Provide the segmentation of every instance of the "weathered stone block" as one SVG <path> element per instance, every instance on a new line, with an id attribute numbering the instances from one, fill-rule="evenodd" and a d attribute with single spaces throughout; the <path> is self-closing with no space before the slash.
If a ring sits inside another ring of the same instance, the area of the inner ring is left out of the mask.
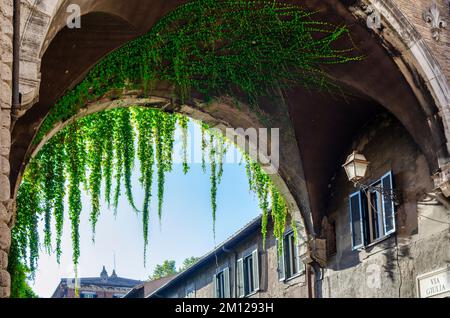
<path id="1" fill-rule="evenodd" d="M 0 13 L 4 15 L 4 16 L 8 18 L 12 18 L 13 16 L 13 4 L 12 0 L 0 0 Z"/>
<path id="2" fill-rule="evenodd" d="M 0 298 L 9 298 L 10 296 L 10 287 L 0 287 Z"/>
<path id="3" fill-rule="evenodd" d="M 12 90 L 9 84 L 3 81 L 1 81 L 0 84 L 0 101 L 2 104 L 2 108 L 10 108 L 11 106 L 12 94 Z"/>
<path id="4" fill-rule="evenodd" d="M 0 155 L 5 156 L 9 156 L 9 152 L 11 144 L 11 134 L 9 130 L 5 127 L 0 127 Z"/>
<path id="5" fill-rule="evenodd" d="M 9 179 L 6 175 L 2 174 L 0 174 L 0 201 L 5 201 L 9 199 L 10 197 L 10 184 Z"/>
<path id="6" fill-rule="evenodd" d="M 12 35 L 13 33 L 13 27 L 11 19 L 6 18 L 2 17 L 1 19 L 0 17 L 0 25 L 4 34 Z"/>
<path id="7" fill-rule="evenodd" d="M 0 250 L 0 270 L 5 269 L 7 269 L 8 265 L 8 254 L 4 251 Z"/>
<path id="8" fill-rule="evenodd" d="M 0 202 L 0 222 L 2 222 L 8 225 L 11 220 L 12 213 L 11 212 L 4 204 Z"/>
<path id="9" fill-rule="evenodd" d="M 11 283 L 11 281 L 10 274 L 5 270 L 0 270 L 0 287 L 9 287 Z"/>
<path id="10" fill-rule="evenodd" d="M 11 36 L 1 33 L 0 34 L 0 46 L 3 51 L 12 51 L 13 44 L 12 46 L 12 40 Z"/>
<path id="11" fill-rule="evenodd" d="M 12 74 L 10 66 L 4 63 L 1 63 L 0 66 L 0 79 L 6 81 L 10 81 L 12 78 Z"/>
<path id="12" fill-rule="evenodd" d="M 0 127 L 4 127 L 9 129 L 9 128 L 11 124 L 11 114 L 9 110 L 7 109 L 5 110 L 0 110 Z"/>
<path id="13" fill-rule="evenodd" d="M 10 166 L 9 161 L 6 157 L 2 156 L 0 156 L 0 173 L 5 175 L 9 175 L 10 170 Z"/>
<path id="14" fill-rule="evenodd" d="M 4 251 L 9 251 L 9 250 L 11 243 L 11 232 L 9 228 L 5 223 L 1 222 L 0 223 L 0 249 Z"/>
<path id="15" fill-rule="evenodd" d="M 12 50 L 0 50 L 1 55 L 0 57 L 0 61 L 7 64 L 12 64 L 13 60 L 13 55 Z"/>

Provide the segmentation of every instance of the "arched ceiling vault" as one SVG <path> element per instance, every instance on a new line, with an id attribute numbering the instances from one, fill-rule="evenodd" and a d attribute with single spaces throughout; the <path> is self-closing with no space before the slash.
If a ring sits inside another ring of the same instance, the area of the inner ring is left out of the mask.
<path id="1" fill-rule="evenodd" d="M 305 195 L 309 203 L 299 206 L 311 209 L 313 221 L 317 231 L 328 197 L 328 185 L 332 176 L 339 167 L 356 133 L 377 114 L 388 111 L 397 118 L 411 135 L 428 160 L 431 172 L 437 170 L 439 158 L 447 157 L 443 128 L 431 98 L 425 95 L 426 108 L 419 100 L 394 61 L 396 54 L 395 50 L 386 49 L 364 23 L 358 22 L 343 3 L 337 0 L 303 0 L 294 2 L 318 12 L 318 17 L 331 23 L 348 25 L 358 53 L 365 56 L 364 61 L 347 64 L 330 66 L 327 70 L 352 95 L 346 98 L 308 91 L 298 88 L 288 93 L 286 99 L 295 133 L 296 147 L 300 150 L 301 160 L 284 164 L 297 165 L 304 175 L 305 188 L 293 186 L 296 191 L 306 190 L 307 194 L 293 194 L 297 201 L 303 200 Z M 70 30 L 64 27 L 65 17 L 62 6 L 52 23 L 48 36 L 48 44 L 43 47 L 41 71 L 42 76 L 38 102 L 32 107 L 15 123 L 12 135 L 11 168 L 11 188 L 16 189 L 16 183 L 26 161 L 34 135 L 45 116 L 59 97 L 81 80 L 88 70 L 107 53 L 149 30 L 157 20 L 185 1 L 91 0 L 70 1 L 80 4 L 83 12 L 82 28 Z M 270 101 L 261 105 L 271 115 Z M 350 42 L 341 44 L 348 47 Z"/>

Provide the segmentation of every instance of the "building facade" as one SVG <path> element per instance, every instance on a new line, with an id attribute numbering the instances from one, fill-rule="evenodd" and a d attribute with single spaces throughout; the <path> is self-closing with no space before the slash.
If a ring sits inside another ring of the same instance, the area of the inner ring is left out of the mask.
<path id="1" fill-rule="evenodd" d="M 433 192 L 434 186 L 431 179 L 426 177 L 431 173 L 422 152 L 394 117 L 382 114 L 368 124 L 352 142 L 347 153 L 355 149 L 371 160 L 365 178 L 359 183 L 372 188 L 356 187 L 349 181 L 344 169 L 338 169 L 330 185 L 330 197 L 326 207 L 321 236 L 326 243 L 324 257 L 323 268 L 318 270 L 316 288 L 318 297 L 357 297 L 362 294 L 366 297 L 446 297 L 450 295 L 449 249 L 450 229 L 450 217 L 448 202 L 443 195 Z M 393 191 L 388 193 L 377 191 L 380 186 Z M 437 278 L 436 285 L 431 282 Z"/>
<path id="2" fill-rule="evenodd" d="M 260 218 L 255 220 L 215 250 L 208 254 L 190 269 L 182 273 L 153 293 L 151 297 L 359 297 L 409 297 L 438 298 L 450 296 L 449 263 L 450 215 L 447 202 L 443 195 L 434 195 L 432 180 L 426 177 L 430 172 L 423 154 L 399 122 L 389 114 L 381 113 L 349 144 L 348 152 L 357 151 L 371 159 L 364 177 L 356 186 L 350 181 L 344 169 L 339 165 L 329 187 L 330 193 L 322 223 L 322 230 L 313 248 L 319 256 L 319 262 L 312 262 L 305 241 L 301 240 L 294 248 L 291 244 L 293 236 L 290 228 L 286 229 L 282 262 L 278 256 L 276 239 L 270 234 L 264 250 L 261 232 Z M 308 281 L 308 267 L 311 273 Z"/>
<path id="3" fill-rule="evenodd" d="M 278 252 L 278 241 L 271 233 L 272 228 L 268 226 L 268 234 L 264 244 L 261 232 L 261 216 L 252 221 L 215 249 L 204 256 L 194 265 L 182 272 L 148 295 L 147 298 L 238 298 L 249 297 L 253 298 L 282 297 L 296 298 L 307 297 L 306 274 L 304 263 L 302 259 L 305 255 L 305 245 L 301 244 L 301 240 L 295 240 L 293 231 L 290 227 L 286 230 L 282 244 L 282 251 Z"/>
<path id="4" fill-rule="evenodd" d="M 72 278 L 62 278 L 51 298 L 122 298 L 136 286 L 143 283 L 140 281 L 126 278 L 118 277 L 114 269 L 113 273 L 109 276 L 104 266 L 103 269 L 99 277 L 83 278 L 76 279 Z"/>

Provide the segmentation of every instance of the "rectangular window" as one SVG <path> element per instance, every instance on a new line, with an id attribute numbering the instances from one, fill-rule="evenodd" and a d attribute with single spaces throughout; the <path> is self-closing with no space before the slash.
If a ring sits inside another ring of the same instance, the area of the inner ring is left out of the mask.
<path id="1" fill-rule="evenodd" d="M 217 298 L 230 298 L 230 280 L 229 269 L 228 267 L 216 274 L 213 279 L 214 280 L 215 296 Z"/>
<path id="2" fill-rule="evenodd" d="M 238 278 L 237 286 L 238 296 L 243 297 L 247 296 L 259 290 L 259 268 L 258 251 L 257 249 L 252 252 L 247 254 L 242 258 L 237 261 L 237 280 Z"/>
<path id="3" fill-rule="evenodd" d="M 300 259 L 299 246 L 295 243 L 295 238 L 293 230 L 285 235 L 282 244 L 282 249 L 281 256 L 277 250 L 278 260 L 278 275 L 280 281 L 291 278 L 297 275 L 303 271 L 303 264 Z"/>
<path id="4" fill-rule="evenodd" d="M 287 269 L 286 274 L 287 278 L 290 278 L 300 273 L 300 267 L 299 248 L 295 241 L 294 233 L 292 232 L 285 236 L 285 246 L 289 246 L 286 250 Z"/>
<path id="5" fill-rule="evenodd" d="M 356 249 L 382 239 L 390 234 L 395 232 L 395 218 L 393 196 L 393 189 L 392 174 L 390 171 L 379 180 L 373 183 L 369 189 L 359 191 L 351 195 L 349 199 L 349 203 L 350 225 L 352 237 L 352 248 Z"/>
<path id="6" fill-rule="evenodd" d="M 97 298 L 97 294 L 92 292 L 81 292 L 80 294 L 80 298 Z"/>
<path id="7" fill-rule="evenodd" d="M 254 292 L 254 278 L 253 280 L 254 274 L 254 270 L 253 261 L 254 263 L 253 255 L 250 254 L 250 255 L 246 257 L 243 259 L 244 273 L 244 289 L 245 295 L 248 295 Z"/>

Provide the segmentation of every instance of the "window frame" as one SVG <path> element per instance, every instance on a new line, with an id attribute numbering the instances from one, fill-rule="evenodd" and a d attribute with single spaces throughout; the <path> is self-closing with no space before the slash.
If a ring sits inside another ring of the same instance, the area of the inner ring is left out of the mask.
<path id="1" fill-rule="evenodd" d="M 242 257 L 237 260 L 237 293 L 239 298 L 244 298 L 252 295 L 257 293 L 260 289 L 260 284 L 259 261 L 259 253 L 258 248 L 248 250 L 242 254 Z M 253 288 L 250 290 L 249 286 L 250 281 Z M 248 264 L 251 258 L 251 268 Z M 249 279 L 249 272 L 253 273 Z"/>
<path id="2" fill-rule="evenodd" d="M 294 231 L 292 229 L 283 234 L 282 247 L 282 253 L 281 258 L 278 252 L 278 239 L 276 239 L 277 269 L 279 281 L 285 282 L 302 275 L 305 271 L 305 267 L 300 257 L 301 253 L 299 245 L 295 243 Z M 293 239 L 293 243 L 297 252 L 297 258 L 295 255 L 294 251 L 291 251 L 291 241 L 286 249 L 286 241 Z M 291 263 L 295 257 L 296 266 L 297 270 L 295 273 L 292 272 Z M 280 268 L 280 263 L 283 263 L 283 268 Z M 285 265 L 289 262 L 289 267 Z"/>
<path id="3" fill-rule="evenodd" d="M 231 286 L 230 277 L 231 279 L 230 272 L 230 267 L 226 267 L 216 272 L 213 277 L 214 287 L 214 297 L 217 298 L 231 298 Z M 223 290 L 220 292 L 219 290 L 220 286 L 220 282 L 218 285 L 218 279 L 221 279 L 223 276 Z"/>
<path id="4" fill-rule="evenodd" d="M 288 280 L 296 277 L 300 275 L 301 275 L 302 271 L 300 268 L 301 263 L 300 256 L 300 247 L 295 241 L 294 231 L 292 230 L 290 231 L 284 235 L 284 241 L 289 240 L 289 248 L 287 249 L 287 253 L 289 264 L 289 273 L 286 273 L 286 280 Z M 295 263 L 296 268 L 296 272 L 294 273 L 291 267 L 291 263 Z M 296 251 L 292 250 L 291 251 L 292 246 L 293 244 Z M 286 265 L 285 268 L 286 270 Z"/>
<path id="5" fill-rule="evenodd" d="M 379 217 L 382 217 L 382 224 L 384 234 L 374 239 L 367 237 L 375 230 L 381 231 L 379 219 L 378 221 L 376 230 L 370 219 L 370 211 L 373 211 L 369 207 L 370 199 L 366 192 L 362 190 L 359 190 L 349 195 L 348 199 L 349 205 L 349 212 L 350 226 L 352 250 L 354 251 L 363 248 L 371 246 L 383 241 L 396 233 L 395 202 L 391 198 L 390 207 L 391 211 L 389 216 L 386 215 L 386 196 L 381 193 L 381 207 L 378 208 Z M 358 195 L 358 201 L 360 220 L 361 244 L 355 246 L 354 237 L 354 230 L 352 208 L 352 198 Z M 391 170 L 370 184 L 372 186 L 379 183 L 382 188 L 387 177 L 391 187 L 392 192 L 394 188 L 393 174 Z M 392 229 L 388 231 L 387 228 L 387 217 L 392 217 Z"/>
<path id="6" fill-rule="evenodd" d="M 79 298 L 88 299 L 94 299 L 98 298 L 98 294 L 95 292 L 80 292 L 80 294 Z M 82 297 L 82 295 L 84 296 L 88 295 L 93 297 Z"/>

